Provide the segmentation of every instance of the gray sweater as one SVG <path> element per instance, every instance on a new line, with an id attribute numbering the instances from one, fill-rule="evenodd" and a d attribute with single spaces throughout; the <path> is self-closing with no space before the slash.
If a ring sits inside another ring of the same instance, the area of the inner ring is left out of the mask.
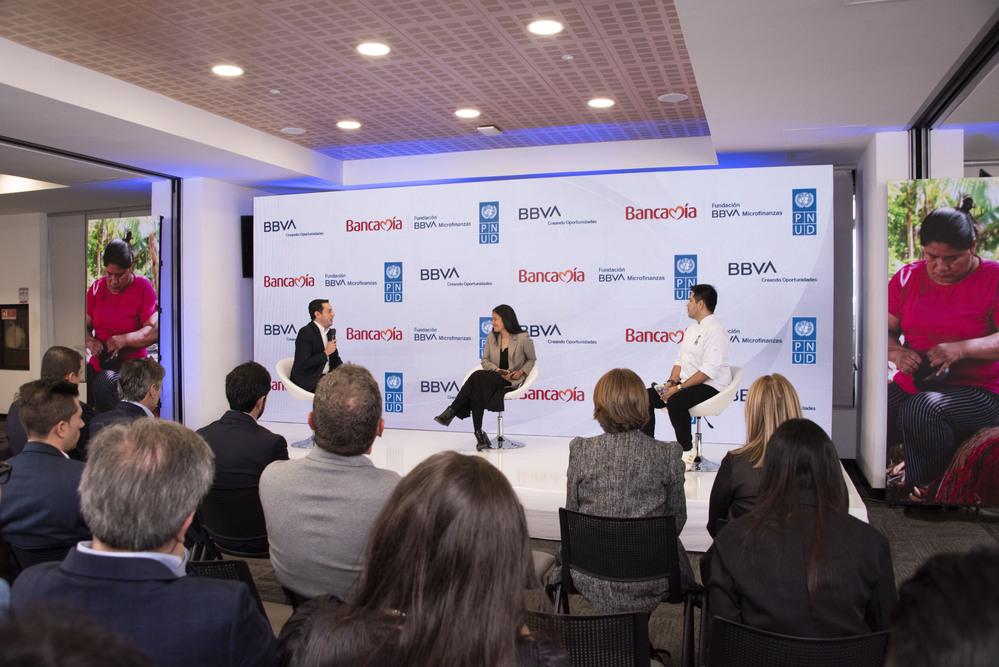
<path id="1" fill-rule="evenodd" d="M 287 461 L 277 461 L 267 466 L 260 479 L 259 493 L 266 520 L 271 560 L 280 584 L 308 598 L 329 593 L 347 601 L 361 571 L 363 551 L 372 525 L 400 478 L 396 472 L 376 468 L 367 456 L 344 457 L 316 447 L 304 458 Z"/>

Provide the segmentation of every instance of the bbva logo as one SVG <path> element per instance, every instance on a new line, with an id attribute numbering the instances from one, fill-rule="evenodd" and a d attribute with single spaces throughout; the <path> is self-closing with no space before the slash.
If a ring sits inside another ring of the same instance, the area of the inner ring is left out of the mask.
<path id="1" fill-rule="evenodd" d="M 421 393 L 437 393 L 458 392 L 460 388 L 457 382 L 453 380 L 449 381 L 439 380 L 420 380 L 420 389 Z"/>
<path id="2" fill-rule="evenodd" d="M 547 219 L 550 217 L 557 216 L 561 217 L 562 215 L 556 204 L 549 207 L 530 207 L 518 208 L 518 220 L 526 220 Z"/>
<path id="3" fill-rule="evenodd" d="M 293 219 L 285 221 L 280 220 L 266 221 L 263 222 L 263 229 L 264 233 L 278 232 L 293 229 L 298 229 Z"/>
<path id="4" fill-rule="evenodd" d="M 420 281 L 430 281 L 445 280 L 455 278 L 461 278 L 456 266 L 440 268 L 436 267 L 432 268 L 420 268 Z"/>
<path id="5" fill-rule="evenodd" d="M 728 262 L 728 275 L 733 276 L 741 276 L 760 275 L 768 273 L 778 273 L 772 261 L 760 262 L 762 263 L 750 262 Z"/>
<path id="6" fill-rule="evenodd" d="M 293 324 L 263 324 L 263 336 L 279 336 L 284 335 L 297 334 L 297 327 Z"/>

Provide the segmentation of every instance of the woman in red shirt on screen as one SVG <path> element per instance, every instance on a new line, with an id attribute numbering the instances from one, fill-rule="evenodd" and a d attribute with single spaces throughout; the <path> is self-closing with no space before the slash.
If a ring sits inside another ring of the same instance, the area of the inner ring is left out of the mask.
<path id="1" fill-rule="evenodd" d="M 107 244 L 102 257 L 105 273 L 89 287 L 86 297 L 86 340 L 88 355 L 87 379 L 90 384 L 95 411 L 101 412 L 111 409 L 118 402 L 117 389 L 118 370 L 124 361 L 147 356 L 147 346 L 157 342 L 159 337 L 157 296 L 152 284 L 144 277 L 135 275 L 133 269 L 134 258 L 130 243 L 132 236 L 130 231 L 124 239 L 117 239 Z"/>
<path id="2" fill-rule="evenodd" d="M 925 500 L 930 486 L 942 476 L 960 443 L 980 429 L 999 424 L 999 262 L 983 259 L 976 254 L 977 229 L 970 212 L 973 202 L 967 197 L 960 208 L 938 208 L 923 220 L 919 233 L 924 259 L 903 267 L 890 279 L 888 313 L 889 344 L 888 357 L 898 370 L 888 387 L 889 433 L 903 442 L 906 486 L 912 488 L 912 500 Z"/>

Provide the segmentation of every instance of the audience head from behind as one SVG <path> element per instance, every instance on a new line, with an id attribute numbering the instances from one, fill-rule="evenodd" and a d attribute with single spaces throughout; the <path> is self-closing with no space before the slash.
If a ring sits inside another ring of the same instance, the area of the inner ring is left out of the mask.
<path id="1" fill-rule="evenodd" d="M 87 461 L 80 485 L 81 512 L 93 534 L 93 546 L 97 551 L 162 552 L 184 557 L 184 537 L 198 505 L 210 487 L 214 474 L 214 456 L 205 441 L 194 432 L 179 424 L 151 418 L 142 418 L 132 422 L 106 427 L 91 442 Z"/>
<path id="2" fill-rule="evenodd" d="M 755 468 L 763 468 L 769 440 L 780 425 L 790 419 L 800 419 L 802 415 L 798 394 L 791 383 L 782 375 L 776 373 L 771 375 L 765 375 L 754 381 L 748 390 L 744 413 L 746 428 L 746 445 L 734 451 L 736 455 L 745 455 Z"/>
<path id="3" fill-rule="evenodd" d="M 119 393 L 122 400 L 141 404 L 151 410 L 156 408 L 160 400 L 162 385 L 166 370 L 157 362 L 149 357 L 129 360 L 122 365 L 118 378 Z"/>
<path id="4" fill-rule="evenodd" d="M 894 611 L 891 636 L 886 664 L 890 667 L 993 667 L 999 664 L 999 549 L 981 547 L 966 553 L 942 554 L 929 558 L 899 590 L 899 599 Z"/>
<path id="5" fill-rule="evenodd" d="M 105 628 L 74 611 L 49 608 L 43 611 L 34 611 L 0 624 L 0 665 L 7 667 L 151 667 L 152 662 L 133 647 Z"/>
<path id="6" fill-rule="evenodd" d="M 525 590 L 534 578 L 525 517 L 521 504 L 505 476 L 485 459 L 445 451 L 423 461 L 399 482 L 370 532 L 362 576 L 350 603 L 333 608 L 318 603 L 309 616 L 281 636 L 286 664 L 301 667 L 355 664 L 362 659 L 370 664 L 443 665 L 516 665 L 518 639 L 524 626 Z"/>
<path id="7" fill-rule="evenodd" d="M 77 351 L 71 348 L 63 346 L 54 346 L 49 348 L 43 356 L 41 366 L 41 379 L 56 379 L 65 380 L 74 384 L 80 384 L 83 377 L 83 356 Z"/>
<path id="8" fill-rule="evenodd" d="M 267 397 L 271 389 L 271 376 L 265 367 L 255 361 L 248 361 L 236 367 L 227 374 L 225 382 L 226 396 L 230 409 L 249 414 L 259 420 L 265 410 Z"/>
<path id="9" fill-rule="evenodd" d="M 648 420 L 649 404 L 648 393 L 640 377 L 631 369 L 615 368 L 605 373 L 597 382 L 593 392 L 594 410 L 593 417 L 606 433 L 618 433 L 641 429 Z"/>
<path id="10" fill-rule="evenodd" d="M 43 442 L 58 448 L 66 454 L 76 447 L 83 426 L 82 413 L 77 384 L 61 379 L 41 379 L 22 385 L 19 390 L 20 402 L 20 418 L 31 441 Z"/>
<path id="11" fill-rule="evenodd" d="M 315 446 L 337 455 L 348 457 L 369 453 L 375 438 L 381 436 L 384 428 L 381 394 L 377 383 L 369 371 L 360 365 L 344 364 L 321 378 L 316 388 L 312 411 L 307 418 L 314 432 Z"/>

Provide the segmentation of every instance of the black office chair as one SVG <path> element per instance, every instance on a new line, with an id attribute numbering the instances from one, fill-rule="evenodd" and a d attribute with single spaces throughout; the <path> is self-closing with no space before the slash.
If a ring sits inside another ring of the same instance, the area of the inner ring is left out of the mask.
<path id="1" fill-rule="evenodd" d="M 8 549 L 13 561 L 15 579 L 24 569 L 40 563 L 56 561 L 62 561 L 68 553 L 75 545 L 65 545 L 52 547 L 36 548 L 21 548 L 8 543 Z"/>
<path id="2" fill-rule="evenodd" d="M 240 560 L 214 560 L 210 561 L 188 561 L 187 566 L 188 575 L 196 577 L 210 578 L 242 582 L 248 586 L 251 594 L 262 614 L 266 617 L 266 612 L 247 563 Z"/>
<path id="3" fill-rule="evenodd" d="M 628 613 L 605 615 L 570 616 L 535 612 L 527 612 L 527 625 L 533 635 L 547 640 L 566 650 L 574 667 L 648 667 L 651 659 L 648 631 L 649 613 Z"/>
<path id="4" fill-rule="evenodd" d="M 675 518 L 671 516 L 639 518 L 615 518 L 594 516 L 559 508 L 561 536 L 561 581 L 556 592 L 556 605 L 565 613 L 569 613 L 569 594 L 578 592 L 573 583 L 571 572 L 575 571 L 596 578 L 620 582 L 641 582 L 666 578 L 668 585 L 667 596 L 661 601 L 675 604 L 683 604 L 683 631 L 681 664 L 687 666 L 694 665 L 694 631 L 693 608 L 701 604 L 703 588 L 695 584 L 686 590 L 681 583 L 678 556 L 677 534 Z"/>
<path id="5" fill-rule="evenodd" d="M 716 616 L 711 625 L 711 634 L 707 665 L 713 667 L 882 667 L 890 634 L 886 631 L 841 638 L 806 638 L 784 635 L 757 629 Z"/>
<path id="6" fill-rule="evenodd" d="M 269 550 L 265 520 L 259 497 L 258 487 L 254 486 L 234 489 L 221 489 L 213 487 L 206 496 L 199 507 L 198 516 L 201 526 L 211 539 L 215 547 L 222 553 L 244 558 L 269 558 Z"/>

